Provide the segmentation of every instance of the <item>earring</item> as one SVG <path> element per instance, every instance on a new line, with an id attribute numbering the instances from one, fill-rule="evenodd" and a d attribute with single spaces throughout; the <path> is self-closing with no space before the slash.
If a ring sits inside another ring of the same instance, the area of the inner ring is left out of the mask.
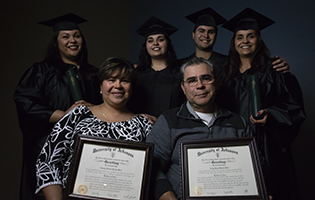
<path id="1" fill-rule="evenodd" d="M 100 91 L 100 94 L 102 94 L 102 91 Z"/>

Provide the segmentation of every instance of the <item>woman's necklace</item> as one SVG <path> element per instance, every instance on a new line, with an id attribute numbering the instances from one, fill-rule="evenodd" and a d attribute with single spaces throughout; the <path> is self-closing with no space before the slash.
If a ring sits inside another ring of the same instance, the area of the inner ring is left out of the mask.
<path id="1" fill-rule="evenodd" d="M 108 117 L 106 116 L 102 110 L 102 106 L 100 106 L 100 111 L 102 115 L 103 115 L 106 120 L 107 121 L 108 121 Z"/>
<path id="2" fill-rule="evenodd" d="M 117 119 L 118 120 L 114 120 L 114 121 L 109 119 L 105 114 L 102 109 L 102 105 L 100 105 L 100 108 L 99 106 L 101 114 L 104 116 L 106 122 L 110 122 L 123 121 L 127 120 L 133 117 L 133 114 L 132 116 L 126 115 L 129 113 L 125 114 L 120 114 Z M 110 117 L 113 119 L 114 119 L 114 117 Z"/>

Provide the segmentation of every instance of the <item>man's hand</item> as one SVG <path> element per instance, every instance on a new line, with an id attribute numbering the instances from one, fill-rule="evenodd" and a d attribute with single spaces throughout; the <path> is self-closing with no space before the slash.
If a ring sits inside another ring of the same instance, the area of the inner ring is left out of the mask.
<path id="1" fill-rule="evenodd" d="M 287 61 L 283 58 L 279 58 L 279 56 L 275 56 L 275 60 L 272 62 L 273 68 L 277 71 L 284 72 L 282 73 L 291 72 L 289 71 L 290 67 Z"/>
<path id="2" fill-rule="evenodd" d="M 160 200 L 177 200 L 177 198 L 176 198 L 174 193 L 172 191 L 168 191 L 164 193 L 159 199 Z"/>

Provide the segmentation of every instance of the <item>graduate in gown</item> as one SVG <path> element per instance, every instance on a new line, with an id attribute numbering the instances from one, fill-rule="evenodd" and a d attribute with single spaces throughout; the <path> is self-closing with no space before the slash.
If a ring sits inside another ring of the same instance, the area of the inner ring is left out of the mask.
<path id="1" fill-rule="evenodd" d="M 136 32 L 145 38 L 139 57 L 139 60 L 137 68 L 137 82 L 134 90 L 134 94 L 131 99 L 128 107 L 136 113 L 145 113 L 157 117 L 166 110 L 179 106 L 184 102 L 185 98 L 180 86 L 180 78 L 178 61 L 169 36 L 178 30 L 169 24 L 153 16 L 144 23 Z"/>
<path id="2" fill-rule="evenodd" d="M 216 69 L 217 77 L 224 76 L 222 75 L 224 67 L 228 61 L 228 56 L 217 52 L 213 50 L 215 45 L 216 39 L 218 35 L 218 26 L 226 22 L 226 19 L 217 12 L 209 7 L 200 10 L 195 12 L 184 17 L 194 24 L 194 27 L 192 33 L 192 38 L 194 42 L 195 46 L 195 52 L 188 57 L 180 59 L 180 63 L 184 63 L 188 59 L 195 57 L 201 57 L 208 60 L 213 64 Z M 280 71 L 289 72 L 289 65 L 284 58 L 275 59 L 272 63 L 276 71 Z"/>
<path id="3" fill-rule="evenodd" d="M 227 55 L 224 55 L 220 53 L 213 51 L 217 36 L 218 32 L 218 26 L 226 22 L 226 19 L 217 12 L 209 7 L 198 11 L 184 17 L 194 24 L 194 27 L 192 33 L 192 37 L 194 41 L 195 47 L 195 51 L 196 52 L 185 58 L 180 59 L 180 62 L 183 63 L 188 60 L 194 57 L 201 57 L 210 61 L 216 69 L 217 74 L 221 74 L 221 72 L 226 64 L 228 59 Z"/>
<path id="4" fill-rule="evenodd" d="M 35 63 L 25 72 L 17 86 L 14 96 L 20 127 L 23 134 L 23 158 L 21 184 L 20 195 L 20 199 L 24 199 L 31 200 L 39 198 L 35 193 L 36 180 L 35 177 L 35 162 L 46 137 L 51 131 L 53 125 L 71 109 L 77 106 L 84 105 L 90 106 L 92 104 L 97 104 L 101 102 L 101 96 L 99 92 L 99 85 L 96 79 L 97 68 L 89 64 L 87 60 L 87 50 L 85 40 L 77 24 L 87 21 L 76 15 L 70 13 L 47 21 L 40 22 L 40 24 L 48 26 L 53 28 L 53 39 L 48 49 L 46 57 L 43 61 Z M 66 73 L 70 68 L 76 73 L 77 87 L 81 94 L 80 100 L 73 98 Z"/>
<path id="5" fill-rule="evenodd" d="M 227 83 L 226 87 L 222 89 L 219 102 L 224 104 L 228 109 L 239 114 L 247 120 L 256 139 L 261 157 L 261 162 L 266 173 L 264 174 L 267 181 L 267 185 L 268 193 L 273 196 L 273 200 L 278 200 L 299 199 L 298 195 L 290 146 L 292 142 L 297 135 L 300 127 L 305 118 L 304 108 L 301 89 L 296 79 L 293 74 L 276 72 L 272 67 L 270 53 L 262 39 L 260 31 L 274 23 L 272 20 L 249 8 L 247 8 L 221 26 L 233 32 L 234 34 L 231 40 L 229 54 L 229 62 L 225 72 Z M 256 91 L 261 96 L 255 101 L 251 99 L 250 91 L 252 88 L 252 74 L 259 78 L 255 82 L 260 88 Z M 255 107 L 260 104 L 261 105 L 256 114 L 252 112 Z"/>

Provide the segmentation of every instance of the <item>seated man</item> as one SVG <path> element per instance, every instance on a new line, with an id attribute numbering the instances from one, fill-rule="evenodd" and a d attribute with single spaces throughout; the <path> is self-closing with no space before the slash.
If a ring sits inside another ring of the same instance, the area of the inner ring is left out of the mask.
<path id="1" fill-rule="evenodd" d="M 177 199 L 181 197 L 180 184 L 179 145 L 179 141 L 190 140 L 224 138 L 245 137 L 250 136 L 244 120 L 239 116 L 227 110 L 217 107 L 215 100 L 217 89 L 217 83 L 214 73 L 212 64 L 208 61 L 202 58 L 193 57 L 183 64 L 180 70 L 182 79 L 181 86 L 183 91 L 186 96 L 187 100 L 181 107 L 166 111 L 160 116 L 154 125 L 150 134 L 146 141 L 155 144 L 154 153 L 154 170 L 153 186 L 155 199 Z"/>

